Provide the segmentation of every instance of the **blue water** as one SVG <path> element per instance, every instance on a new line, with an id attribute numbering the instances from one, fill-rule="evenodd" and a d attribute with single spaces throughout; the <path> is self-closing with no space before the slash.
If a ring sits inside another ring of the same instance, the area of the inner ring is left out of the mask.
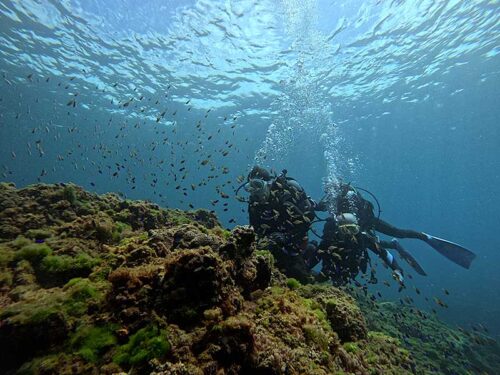
<path id="1" fill-rule="evenodd" d="M 2 0 L 0 7 L 0 180 L 14 182 L 20 187 L 40 181 L 45 183 L 71 181 L 97 192 L 120 192 L 132 199 L 148 199 L 170 207 L 204 207 L 216 210 L 223 224 L 231 228 L 230 219 L 247 224 L 246 207 L 232 198 L 223 200 L 217 191 L 232 195 L 238 175 L 245 175 L 255 162 L 279 171 L 286 167 L 312 197 L 319 199 L 328 183 L 342 178 L 372 191 L 382 203 L 382 218 L 400 226 L 418 229 L 463 244 L 479 255 L 470 270 L 461 269 L 415 239 L 402 241 L 427 271 L 428 277 L 413 277 L 406 293 L 414 297 L 416 304 L 427 309 L 436 307 L 413 293 L 412 286 L 422 289 L 422 295 L 442 297 L 451 307 L 438 312 L 444 320 L 467 327 L 478 322 L 489 328 L 492 335 L 500 336 L 500 243 L 498 232 L 500 225 L 500 56 L 500 8 L 497 1 L 315 1 L 311 0 L 211 1 L 150 1 Z M 377 286 L 388 300 L 400 298 L 395 288 Z M 214 207 L 209 201 L 220 199 Z"/>

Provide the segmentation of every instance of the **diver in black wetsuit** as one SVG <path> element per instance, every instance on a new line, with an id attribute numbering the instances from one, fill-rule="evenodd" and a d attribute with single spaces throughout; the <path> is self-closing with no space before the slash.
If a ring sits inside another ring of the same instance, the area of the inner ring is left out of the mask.
<path id="1" fill-rule="evenodd" d="M 395 258 L 387 249 L 395 249 L 403 259 L 411 265 L 418 274 L 425 275 L 424 271 L 417 262 L 401 245 L 395 238 L 412 238 L 424 241 L 440 253 L 462 267 L 468 268 L 475 256 L 471 251 L 455 243 L 435 237 L 419 231 L 398 228 L 382 220 L 374 214 L 374 207 L 372 203 L 364 198 L 358 190 L 350 184 L 341 183 L 337 186 L 335 198 L 329 197 L 335 208 L 335 220 L 324 225 L 326 230 L 327 224 L 331 227 L 336 224 L 336 237 L 327 238 L 327 242 L 338 241 L 344 237 L 350 238 L 352 247 L 354 239 L 359 246 L 368 248 L 377 254 L 393 271 L 395 277 L 402 283 L 403 279 L 403 273 Z M 374 232 L 378 232 L 395 237 L 390 241 L 380 241 Z M 324 249 L 328 244 L 322 243 L 319 247 Z M 366 269 L 366 265 L 360 269 Z M 332 233 L 332 229 L 328 230 Z"/>
<path id="2" fill-rule="evenodd" d="M 265 169 L 256 165 L 249 174 L 244 185 L 246 191 L 250 194 L 248 201 L 249 221 L 260 239 L 265 239 L 268 247 L 276 259 L 279 268 L 283 269 L 288 277 L 293 277 L 304 283 L 313 281 L 307 261 L 304 257 L 315 253 L 316 247 L 308 241 L 308 232 L 315 217 L 315 202 L 307 195 L 302 187 L 293 178 L 286 176 L 286 169 L 279 176 L 273 176 Z"/>
<path id="3" fill-rule="evenodd" d="M 367 230 L 374 230 L 393 237 L 400 238 L 412 238 L 426 241 L 428 235 L 414 230 L 398 228 L 390 224 L 375 216 L 373 211 L 374 207 L 372 203 L 364 198 L 352 185 L 343 183 L 338 188 L 339 192 L 335 200 L 336 211 L 342 213 L 347 213 L 347 212 L 356 214 L 362 229 Z"/>
<path id="4" fill-rule="evenodd" d="M 338 215 L 334 215 L 328 218 L 324 226 L 322 240 L 319 245 L 318 260 L 323 260 L 322 273 L 330 279 L 336 285 L 343 285 L 355 279 L 360 272 L 365 274 L 370 260 L 368 253 L 368 249 L 381 258 L 384 263 L 393 271 L 393 275 L 401 284 L 403 281 L 403 271 L 392 254 L 384 248 L 373 233 L 369 231 L 363 231 L 356 216 L 351 213 L 343 213 Z"/>

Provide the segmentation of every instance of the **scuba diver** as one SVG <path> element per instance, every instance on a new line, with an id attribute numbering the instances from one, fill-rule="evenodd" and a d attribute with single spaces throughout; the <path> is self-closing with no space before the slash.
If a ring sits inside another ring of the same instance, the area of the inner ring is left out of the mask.
<path id="1" fill-rule="evenodd" d="M 395 249 L 402 258 L 419 274 L 425 275 L 424 271 L 417 262 L 402 246 L 396 238 L 412 238 L 424 241 L 441 254 L 455 263 L 467 269 L 469 268 L 475 256 L 471 251 L 455 243 L 421 232 L 409 229 L 400 229 L 380 219 L 380 207 L 377 200 L 369 191 L 344 183 L 339 183 L 336 189 L 336 194 L 333 199 L 333 203 L 336 212 L 342 215 L 348 213 L 354 216 L 356 222 L 351 224 L 359 226 L 360 232 L 365 234 L 369 240 L 368 247 L 373 251 L 378 252 L 383 259 L 387 257 L 389 267 L 396 271 L 398 265 L 394 264 L 394 257 L 386 249 Z M 378 217 L 374 213 L 374 207 L 372 203 L 364 198 L 358 190 L 364 191 L 370 194 L 375 200 L 378 206 Z M 379 241 L 374 232 L 379 232 L 394 237 L 391 241 Z M 379 250 L 374 250 L 374 248 L 379 248 Z"/>
<path id="2" fill-rule="evenodd" d="M 308 241 L 308 232 L 312 222 L 315 218 L 315 202 L 306 193 L 296 180 L 287 176 L 287 171 L 283 170 L 280 175 L 273 175 L 262 167 L 254 166 L 248 176 L 247 181 L 237 189 L 236 194 L 238 200 L 248 202 L 249 221 L 257 234 L 259 240 L 264 240 L 267 246 L 274 256 L 280 269 L 284 269 L 287 276 L 295 278 L 304 283 L 313 281 L 307 258 L 316 253 L 316 244 Z M 242 187 L 249 193 L 248 201 L 237 194 Z"/>
<path id="3" fill-rule="evenodd" d="M 341 213 L 327 218 L 324 226 L 322 240 L 319 245 L 317 261 L 322 261 L 322 268 L 321 272 L 337 286 L 344 285 L 355 279 L 360 272 L 365 274 L 370 263 L 369 250 L 376 254 L 383 262 L 383 264 L 387 266 L 392 270 L 393 277 L 403 286 L 403 271 L 392 254 L 386 248 L 386 244 L 382 242 L 370 231 L 363 231 L 356 216 L 352 213 Z M 376 282 L 373 267 L 370 282 L 372 283 Z"/>

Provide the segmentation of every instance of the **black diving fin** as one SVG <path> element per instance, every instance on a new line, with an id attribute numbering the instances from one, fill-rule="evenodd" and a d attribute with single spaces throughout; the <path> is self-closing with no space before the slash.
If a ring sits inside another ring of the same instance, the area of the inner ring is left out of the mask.
<path id="1" fill-rule="evenodd" d="M 474 253 L 460 245 L 446 240 L 429 235 L 424 233 L 426 236 L 425 242 L 428 244 L 441 254 L 453 262 L 463 267 L 464 268 L 469 269 L 472 262 L 476 256 Z"/>
<path id="2" fill-rule="evenodd" d="M 392 243 L 394 247 L 393 248 L 397 251 L 401 258 L 407 262 L 417 273 L 423 276 L 427 275 L 423 269 L 412 255 L 403 248 L 397 239 L 393 238 L 391 242 Z"/>

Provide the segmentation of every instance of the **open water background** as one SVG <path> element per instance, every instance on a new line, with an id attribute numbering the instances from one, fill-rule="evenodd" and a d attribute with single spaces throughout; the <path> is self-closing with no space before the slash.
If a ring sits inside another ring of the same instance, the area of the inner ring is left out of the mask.
<path id="1" fill-rule="evenodd" d="M 479 254 L 470 270 L 462 270 L 425 245 L 409 239 L 402 242 L 421 263 L 429 276 L 408 281 L 422 291 L 421 297 L 408 290 L 418 306 L 433 308 L 422 297 L 440 297 L 451 306 L 438 312 L 444 320 L 467 327 L 478 322 L 489 328 L 492 335 L 500 336 L 500 191 L 500 5 L 498 1 L 405 0 L 383 1 L 324 0 L 159 1 L 109 0 L 105 1 L 3 0 L 0 4 L 0 180 L 15 182 L 19 187 L 36 182 L 74 182 L 96 192 L 120 192 L 131 199 L 149 199 L 168 207 L 212 207 L 210 200 L 223 200 L 214 207 L 226 227 L 232 218 L 239 224 L 247 223 L 245 207 L 234 199 L 220 199 L 220 191 L 233 195 L 237 175 L 245 175 L 253 163 L 289 171 L 315 199 L 320 199 L 326 182 L 340 178 L 373 191 L 382 205 L 382 218 L 400 226 L 415 228 L 462 244 Z M 399 299 L 396 289 L 378 285 L 385 298 Z"/>

